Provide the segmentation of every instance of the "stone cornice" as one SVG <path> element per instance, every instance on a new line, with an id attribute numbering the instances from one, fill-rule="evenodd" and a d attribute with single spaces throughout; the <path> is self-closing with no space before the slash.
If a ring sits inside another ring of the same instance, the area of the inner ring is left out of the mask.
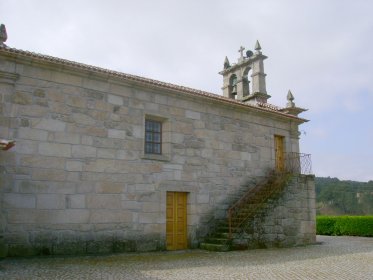
<path id="1" fill-rule="evenodd" d="M 0 71 L 0 83 L 10 84 L 14 84 L 17 79 L 19 78 L 19 74 L 15 73 L 11 73 L 3 71 Z"/>
<path id="2" fill-rule="evenodd" d="M 45 67 L 50 67 L 63 69 L 65 71 L 72 72 L 80 75 L 85 74 L 89 76 L 108 81 L 111 80 L 126 84 L 171 92 L 207 99 L 228 105 L 237 106 L 243 109 L 249 109 L 275 115 L 287 119 L 291 119 L 301 123 L 305 122 L 307 120 L 267 107 L 261 107 L 250 104 L 246 104 L 242 102 L 219 95 L 204 91 L 151 79 L 102 68 L 85 64 L 54 57 L 16 49 L 7 47 L 0 47 L 0 54 L 14 59 L 20 63 L 30 63 L 34 65 L 41 65 Z M 263 55 L 259 54 L 251 58 L 252 61 L 260 57 L 267 58 Z"/>

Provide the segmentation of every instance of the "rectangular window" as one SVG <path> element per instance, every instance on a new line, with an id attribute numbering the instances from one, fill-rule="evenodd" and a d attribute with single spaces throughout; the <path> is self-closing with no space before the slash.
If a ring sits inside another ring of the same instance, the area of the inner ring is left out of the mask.
<path id="1" fill-rule="evenodd" d="M 145 153 L 148 154 L 161 154 L 162 152 L 162 122 L 149 119 L 145 119 Z"/>

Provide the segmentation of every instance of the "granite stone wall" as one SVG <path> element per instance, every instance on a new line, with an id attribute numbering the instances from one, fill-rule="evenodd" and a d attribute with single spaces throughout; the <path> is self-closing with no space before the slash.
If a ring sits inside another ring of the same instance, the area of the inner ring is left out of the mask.
<path id="1" fill-rule="evenodd" d="M 316 229 L 315 184 L 313 175 L 294 175 L 287 185 L 281 195 L 268 201 L 257 215 L 246 224 L 243 231 L 239 234 L 236 234 L 233 243 L 233 247 L 240 248 L 258 248 L 281 247 L 287 247 L 301 245 L 314 244 L 316 241 Z"/>
<path id="2" fill-rule="evenodd" d="M 16 146 L 7 152 L 0 151 L 0 183 L 1 201 L 0 228 L 0 246 L 3 256 L 43 254 L 63 254 L 161 250 L 165 248 L 166 191 L 188 192 L 188 241 L 191 248 L 198 246 L 197 230 L 213 216 L 224 215 L 230 198 L 249 180 L 263 175 L 267 169 L 274 167 L 274 135 L 285 136 L 286 152 L 298 152 L 298 124 L 294 121 L 255 109 L 226 104 L 199 96 L 193 96 L 181 92 L 145 86 L 103 73 L 69 67 L 65 65 L 0 55 L 0 138 L 16 139 Z M 144 155 L 144 124 L 147 117 L 163 120 L 163 156 Z"/>

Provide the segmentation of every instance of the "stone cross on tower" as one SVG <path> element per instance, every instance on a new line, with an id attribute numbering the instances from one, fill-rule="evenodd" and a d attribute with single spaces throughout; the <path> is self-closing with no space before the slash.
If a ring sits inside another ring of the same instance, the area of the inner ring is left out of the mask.
<path id="1" fill-rule="evenodd" d="M 243 52 L 245 49 L 242 45 L 238 51 L 239 53 L 240 51 L 240 60 L 243 60 L 244 56 L 243 58 Z"/>
<path id="2" fill-rule="evenodd" d="M 245 47 L 241 46 L 238 51 L 240 54 L 237 63 L 230 65 L 227 57 L 225 58 L 223 71 L 219 72 L 223 77 L 223 95 L 228 98 L 235 99 L 242 102 L 255 104 L 258 103 L 266 103 L 270 96 L 267 94 L 266 87 L 264 68 L 263 62 L 267 57 L 262 54 L 260 45 L 258 41 L 256 41 L 255 48 L 255 54 L 249 50 L 246 53 L 246 58 L 244 54 Z"/>

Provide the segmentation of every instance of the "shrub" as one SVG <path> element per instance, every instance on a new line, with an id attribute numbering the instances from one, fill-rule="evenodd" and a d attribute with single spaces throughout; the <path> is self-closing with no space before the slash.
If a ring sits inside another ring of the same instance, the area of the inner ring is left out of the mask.
<path id="1" fill-rule="evenodd" d="M 324 235 L 341 235 L 360 236 L 373 237 L 373 216 L 317 216 L 317 224 L 316 228 L 317 234 Z"/>
<path id="2" fill-rule="evenodd" d="M 317 216 L 316 225 L 316 230 L 317 234 L 322 235 L 334 235 L 334 230 L 336 221 L 336 217 L 326 216 Z"/>

